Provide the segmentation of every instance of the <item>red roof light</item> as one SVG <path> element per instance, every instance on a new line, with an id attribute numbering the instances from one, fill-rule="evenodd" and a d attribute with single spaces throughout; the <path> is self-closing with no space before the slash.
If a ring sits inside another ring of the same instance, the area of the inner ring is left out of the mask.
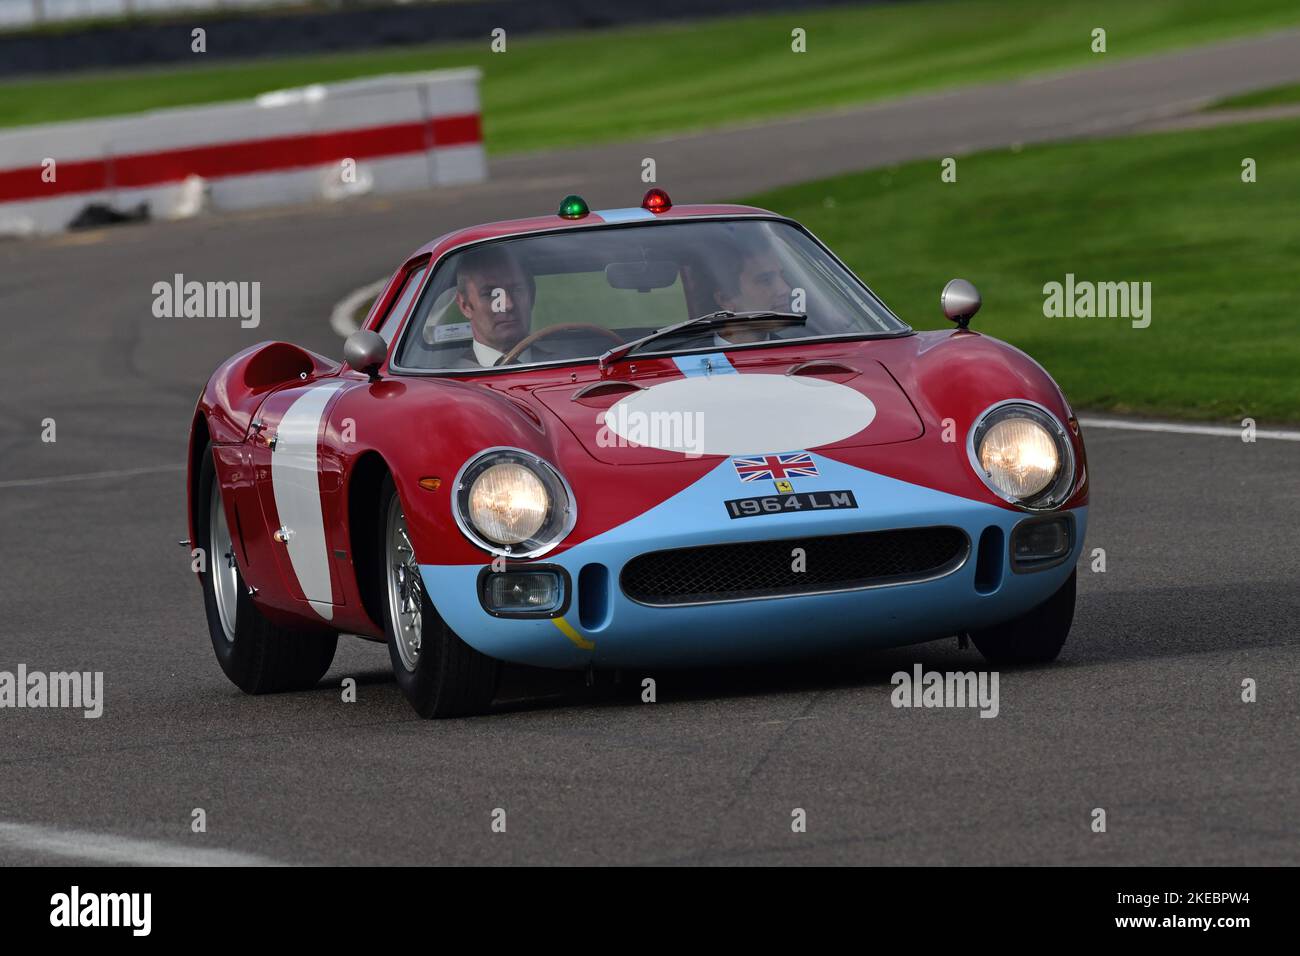
<path id="1" fill-rule="evenodd" d="M 657 188 L 652 188 L 646 192 L 642 202 L 642 208 L 656 214 L 668 211 L 672 206 L 672 201 L 664 190 Z"/>

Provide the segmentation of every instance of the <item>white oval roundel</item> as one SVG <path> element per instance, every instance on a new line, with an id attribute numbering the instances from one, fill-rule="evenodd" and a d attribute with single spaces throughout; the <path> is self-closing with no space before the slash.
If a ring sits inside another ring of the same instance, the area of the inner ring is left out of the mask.
<path id="1" fill-rule="evenodd" d="M 767 374 L 729 373 L 691 376 L 657 384 L 620 400 L 606 412 L 605 423 L 611 432 L 632 443 L 695 455 L 741 455 L 803 450 L 838 442 L 866 428 L 876 416 L 875 405 L 865 394 L 845 385 L 819 378 Z M 668 427 L 690 417 L 686 427 Z"/>

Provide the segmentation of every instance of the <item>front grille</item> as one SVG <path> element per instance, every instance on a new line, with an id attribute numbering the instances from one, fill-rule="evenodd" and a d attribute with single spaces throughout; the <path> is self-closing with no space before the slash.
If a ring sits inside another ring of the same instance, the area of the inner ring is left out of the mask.
<path id="1" fill-rule="evenodd" d="M 901 583 L 935 577 L 953 571 L 963 563 L 970 549 L 966 534 L 956 527 L 921 528 L 725 544 L 659 551 L 638 556 L 626 564 L 621 575 L 621 587 L 630 600 L 649 605 L 682 605 L 816 593 Z M 805 570 L 795 571 L 795 548 L 805 551 Z"/>

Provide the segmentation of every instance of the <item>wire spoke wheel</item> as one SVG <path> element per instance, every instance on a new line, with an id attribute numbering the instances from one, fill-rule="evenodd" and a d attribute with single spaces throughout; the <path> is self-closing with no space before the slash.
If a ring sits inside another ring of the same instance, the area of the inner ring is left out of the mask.
<path id="1" fill-rule="evenodd" d="M 414 671 L 418 663 L 422 643 L 424 589 L 419 566 L 413 549 L 399 498 L 395 494 L 390 503 L 387 519 L 385 564 L 387 573 L 387 588 L 390 613 L 396 632 L 396 647 L 403 666 L 409 671 Z"/>
<path id="2" fill-rule="evenodd" d="M 207 556 L 218 613 L 226 641 L 235 641 L 239 599 L 239 574 L 234 553 L 234 549 L 218 484 L 214 481 L 210 498 L 209 526 L 210 532 L 210 554 Z"/>

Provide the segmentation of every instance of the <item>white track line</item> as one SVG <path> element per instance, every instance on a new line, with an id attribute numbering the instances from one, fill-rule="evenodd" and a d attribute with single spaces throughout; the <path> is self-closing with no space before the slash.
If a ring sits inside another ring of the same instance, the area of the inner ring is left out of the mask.
<path id="1" fill-rule="evenodd" d="M 1138 421 L 1119 419 L 1079 417 L 1080 425 L 1086 428 L 1094 428 L 1166 433 L 1203 435 L 1242 438 L 1243 428 L 1235 426 L 1219 426 L 1157 421 Z M 1288 441 L 1300 441 L 1300 431 L 1274 430 L 1258 430 L 1254 432 L 1256 439 L 1270 439 Z"/>
<path id="2" fill-rule="evenodd" d="M 332 311 L 330 319 L 330 327 L 341 337 L 346 338 L 359 329 L 353 316 L 362 303 L 368 298 L 372 299 L 380 293 L 389 280 L 384 278 L 355 290 L 338 302 Z"/>
<path id="3" fill-rule="evenodd" d="M 178 465 L 155 466 L 129 469 L 32 478 L 0 481 L 0 488 L 28 487 L 87 480 L 108 479 L 141 475 L 184 471 L 188 466 L 182 464 Z"/>
<path id="4" fill-rule="evenodd" d="M 66 830 L 27 824 L 0 822 L 0 848 L 33 852 L 41 855 L 92 861 L 103 864 L 169 866 L 267 866 L 282 865 L 266 857 L 227 850 L 200 848 L 100 833 Z"/>

